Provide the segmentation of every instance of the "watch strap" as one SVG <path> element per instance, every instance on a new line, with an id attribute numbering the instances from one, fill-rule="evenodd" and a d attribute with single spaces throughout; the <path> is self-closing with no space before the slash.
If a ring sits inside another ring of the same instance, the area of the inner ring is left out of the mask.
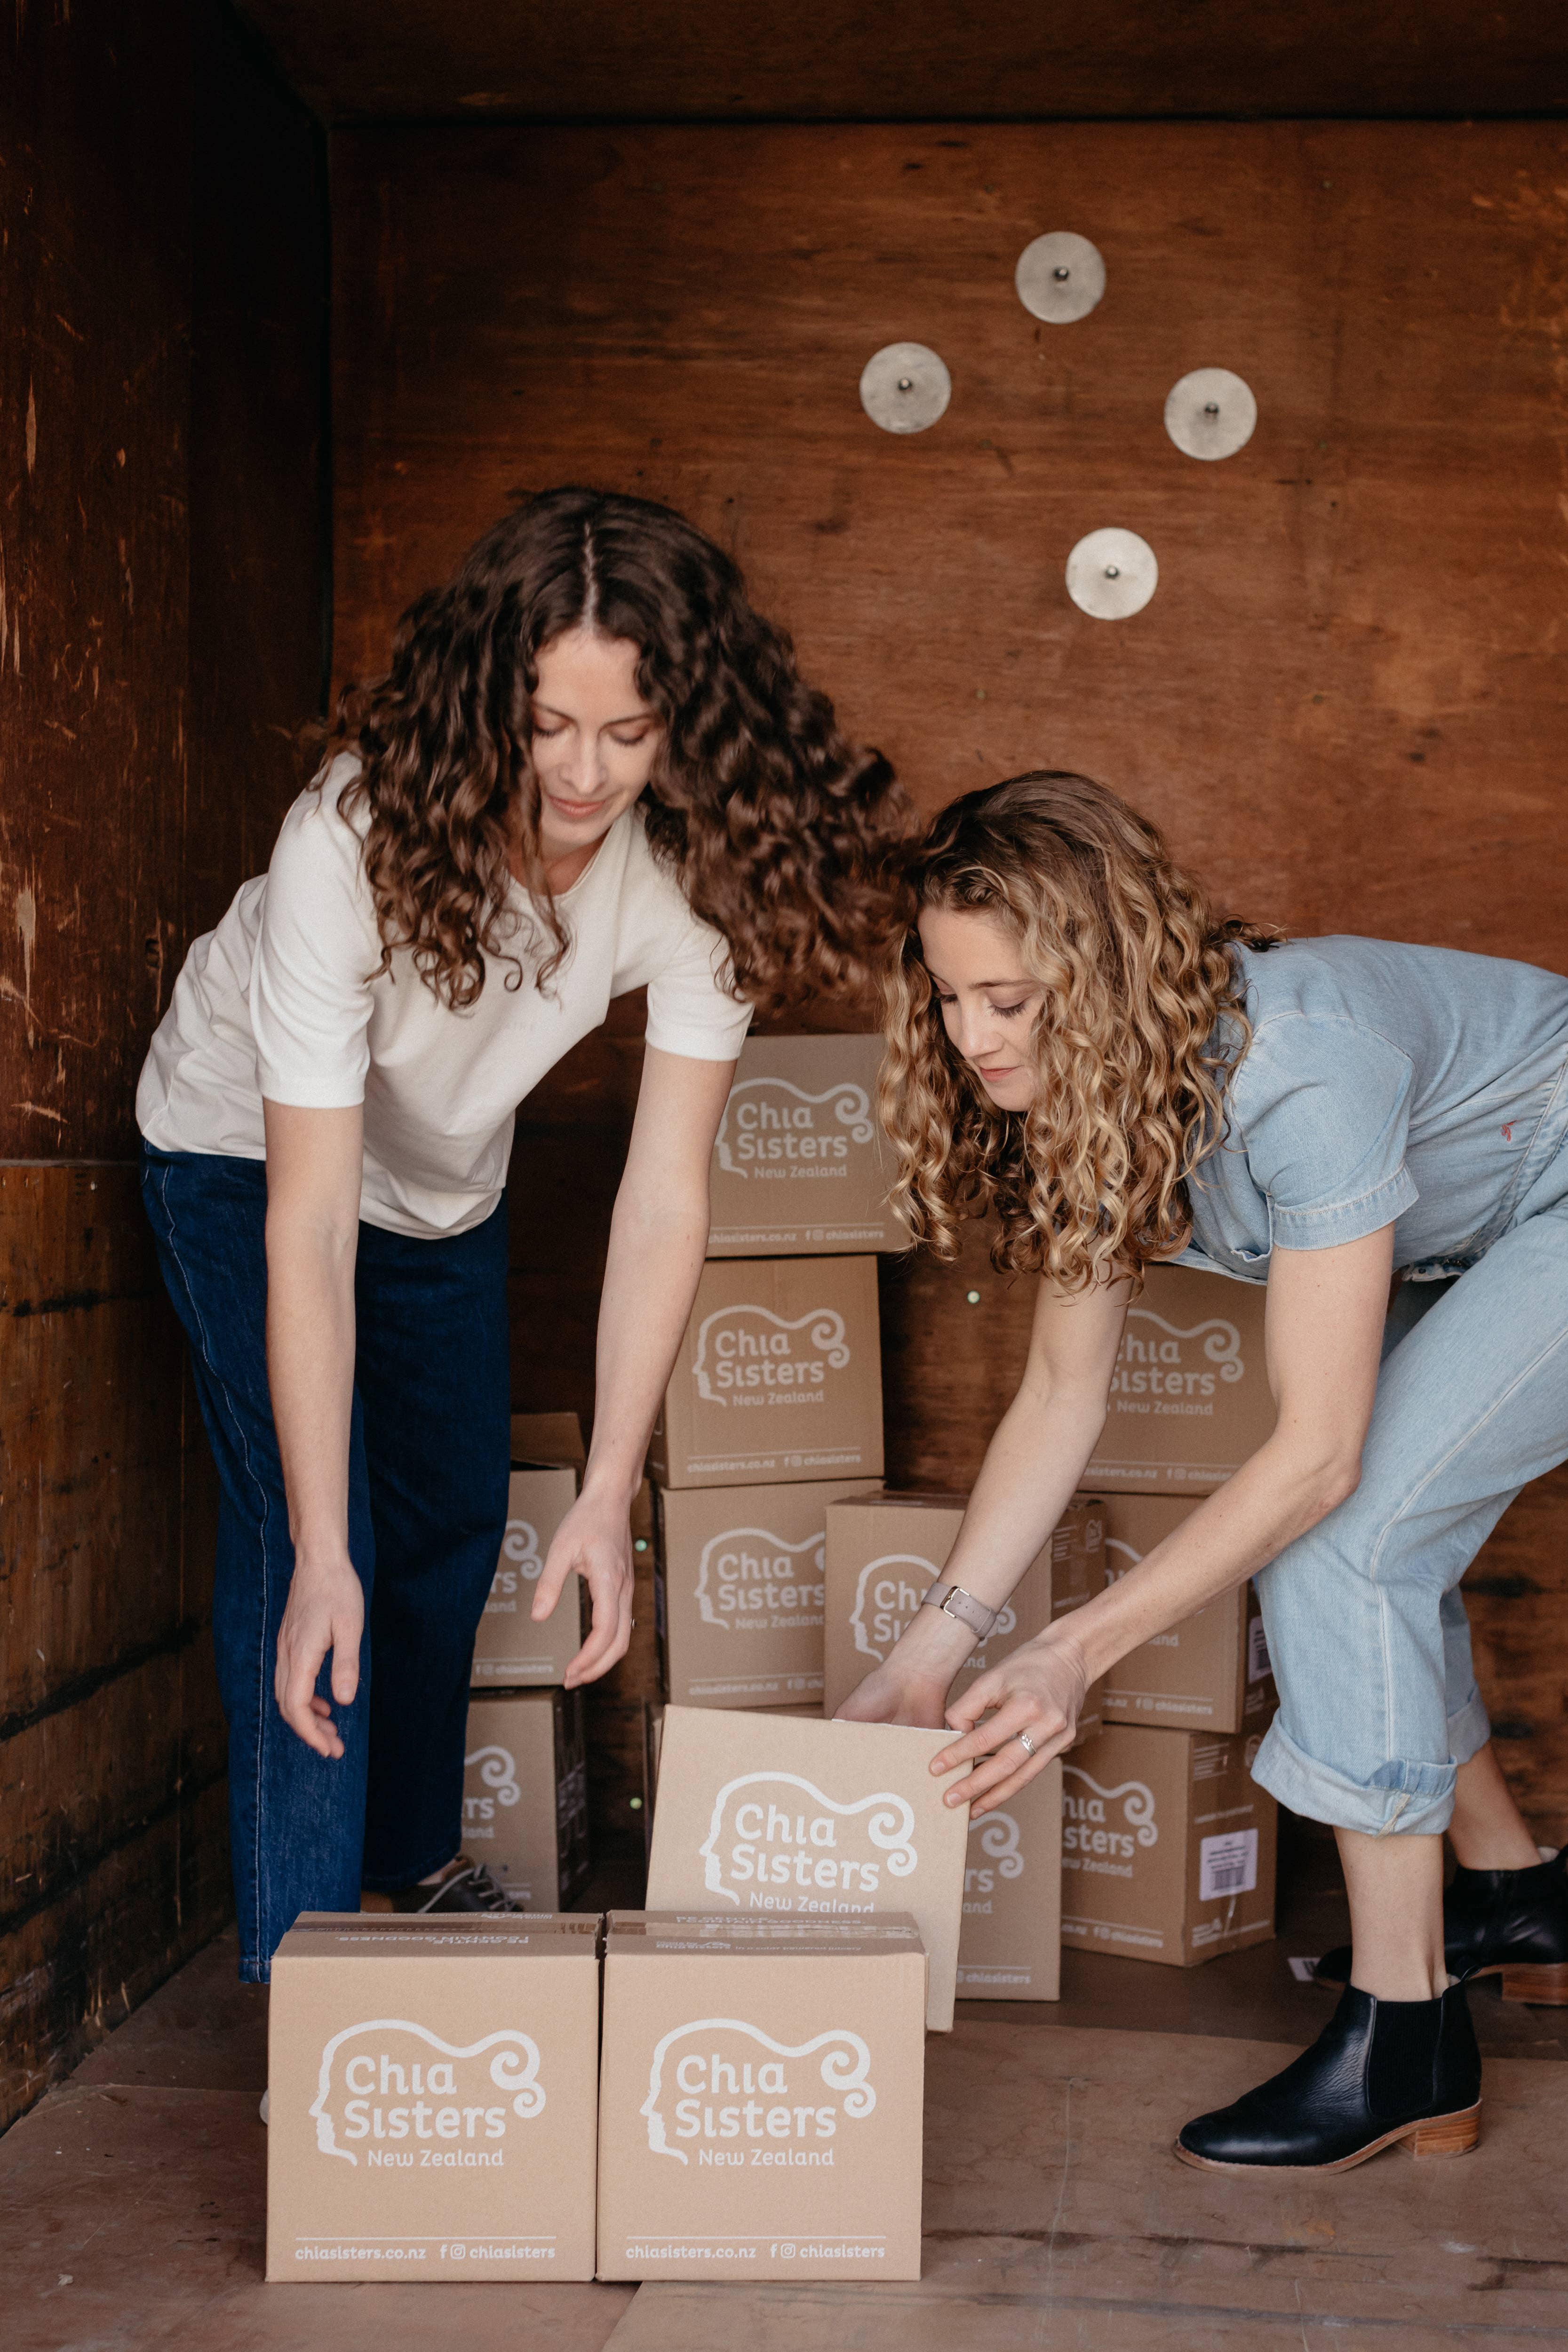
<path id="1" fill-rule="evenodd" d="M 1001 1612 L 991 1609 L 963 1589 L 950 1582 L 937 1581 L 924 1594 L 922 1605 L 935 1607 L 969 1628 L 981 1642 L 988 1638 Z"/>

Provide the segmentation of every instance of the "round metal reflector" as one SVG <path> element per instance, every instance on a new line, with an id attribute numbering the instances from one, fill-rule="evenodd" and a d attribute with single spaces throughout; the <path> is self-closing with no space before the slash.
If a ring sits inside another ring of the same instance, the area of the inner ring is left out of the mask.
<path id="1" fill-rule="evenodd" d="M 1258 413 L 1256 399 L 1245 380 L 1226 369 L 1209 368 L 1191 372 L 1177 382 L 1168 394 L 1164 410 L 1165 429 L 1174 444 L 1189 457 L 1205 460 L 1220 459 L 1235 454 L 1248 442 L 1256 427 Z"/>
<path id="2" fill-rule="evenodd" d="M 1073 548 L 1066 568 L 1066 585 L 1074 604 L 1093 617 L 1114 620 L 1129 617 L 1143 609 L 1153 595 L 1158 581 L 1158 566 L 1152 549 L 1137 534 L 1118 528 L 1105 528 L 1088 534 Z"/>
<path id="3" fill-rule="evenodd" d="M 1059 231 L 1041 236 L 1026 247 L 1016 267 L 1016 288 L 1023 306 L 1037 318 L 1050 323 L 1068 323 L 1083 318 L 1099 303 L 1105 290 L 1106 274 L 1103 258 L 1092 242 L 1071 232 Z"/>
<path id="4" fill-rule="evenodd" d="M 923 432 L 940 420 L 949 405 L 952 390 L 950 373 L 939 355 L 923 344 L 900 341 L 882 348 L 866 363 L 859 383 L 859 395 L 866 413 L 880 428 L 896 435 Z"/>

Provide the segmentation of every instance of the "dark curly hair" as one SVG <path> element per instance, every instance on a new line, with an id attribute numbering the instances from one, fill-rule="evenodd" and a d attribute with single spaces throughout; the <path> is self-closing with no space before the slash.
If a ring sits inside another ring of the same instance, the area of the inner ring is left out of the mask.
<path id="1" fill-rule="evenodd" d="M 664 727 L 658 763 L 641 801 L 647 839 L 697 914 L 724 935 L 738 992 L 763 1009 L 864 989 L 897 932 L 897 901 L 887 862 L 891 845 L 910 829 L 906 803 L 885 759 L 844 739 L 828 698 L 801 680 L 789 637 L 752 609 L 738 566 L 694 527 L 665 506 L 617 494 L 566 486 L 534 496 L 483 535 L 445 584 L 420 595 L 400 619 L 388 675 L 344 690 L 333 739 L 362 763 L 339 803 L 346 814 L 368 810 L 363 851 L 387 970 L 394 950 L 408 950 L 423 981 L 454 1009 L 473 1003 L 485 985 L 487 954 L 512 961 L 509 987 L 522 983 L 508 856 L 521 835 L 541 932 L 530 946 L 535 982 L 545 989 L 570 945 L 539 856 L 540 790 L 531 757 L 531 702 L 542 648 L 583 625 L 638 647 L 637 688 Z"/>

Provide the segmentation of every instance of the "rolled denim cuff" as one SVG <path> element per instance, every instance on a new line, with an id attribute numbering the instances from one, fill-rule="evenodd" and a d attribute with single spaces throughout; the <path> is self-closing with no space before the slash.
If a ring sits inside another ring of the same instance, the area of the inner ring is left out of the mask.
<path id="1" fill-rule="evenodd" d="M 1488 1742 L 1492 1735 L 1489 1719 L 1479 1692 L 1473 1690 L 1470 1697 L 1458 1712 L 1447 1718 L 1447 1732 L 1450 1756 L 1457 1767 L 1468 1763 Z"/>
<path id="2" fill-rule="evenodd" d="M 1446 1829 L 1453 1812 L 1456 1765 L 1392 1761 L 1380 1767 L 1374 1782 L 1362 1782 L 1307 1754 L 1284 1733 L 1277 1717 L 1267 1734 L 1252 1769 L 1257 1781 L 1293 1811 L 1323 1822 L 1369 1834 L 1436 1834 Z"/>

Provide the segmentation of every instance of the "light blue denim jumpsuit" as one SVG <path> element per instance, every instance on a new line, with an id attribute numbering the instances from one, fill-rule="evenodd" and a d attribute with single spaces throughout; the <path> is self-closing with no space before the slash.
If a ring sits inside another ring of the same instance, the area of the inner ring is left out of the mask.
<path id="1" fill-rule="evenodd" d="M 1488 1741 L 1489 1726 L 1476 1684 L 1459 1580 L 1508 1504 L 1525 1483 L 1568 1458 L 1568 981 L 1533 967 L 1448 950 L 1333 936 L 1238 955 L 1254 1035 L 1228 1091 L 1229 1133 L 1192 1181 L 1193 1242 L 1179 1262 L 1257 1283 L 1267 1281 L 1271 1248 L 1329 1248 L 1394 1224 L 1394 1266 L 1405 1274 L 1392 1307 L 1358 1490 L 1257 1578 L 1281 1706 L 1254 1764 L 1255 1778 L 1296 1812 L 1364 1832 L 1438 1832 L 1450 1821 L 1457 1768 Z"/>

